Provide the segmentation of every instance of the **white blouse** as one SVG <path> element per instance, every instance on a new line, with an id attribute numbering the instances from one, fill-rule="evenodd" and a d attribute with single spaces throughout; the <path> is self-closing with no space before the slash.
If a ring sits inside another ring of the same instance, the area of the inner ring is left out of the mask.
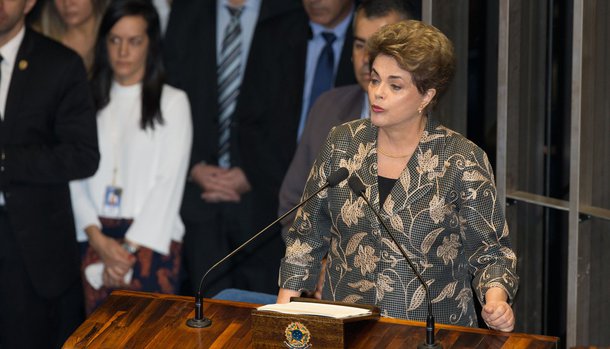
<path id="1" fill-rule="evenodd" d="M 98 113 L 97 120 L 99 149 L 101 157 L 97 172 L 90 178 L 73 181 L 70 184 L 78 241 L 86 241 L 85 227 L 92 225 L 101 226 L 98 216 L 102 216 L 105 192 L 108 186 L 113 185 L 122 189 L 120 212 L 114 218 L 132 218 L 133 222 L 126 234 L 126 238 L 135 243 L 149 248 L 157 252 L 167 255 L 172 240 L 180 242 L 184 234 L 184 226 L 180 218 L 179 213 L 188 167 L 192 137 L 192 125 L 189 102 L 186 94 L 182 91 L 167 85 L 163 87 L 161 99 L 161 108 L 164 124 L 155 123 L 154 131 L 147 127 L 145 131 L 140 127 L 141 113 L 141 84 L 122 86 L 114 82 L 111 88 L 109 104 Z"/>

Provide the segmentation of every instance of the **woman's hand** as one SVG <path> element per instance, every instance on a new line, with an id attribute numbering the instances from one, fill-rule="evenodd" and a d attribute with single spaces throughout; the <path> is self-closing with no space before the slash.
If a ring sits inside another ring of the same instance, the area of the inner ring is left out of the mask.
<path id="1" fill-rule="evenodd" d="M 514 329 L 515 319 L 511 306 L 507 302 L 507 295 L 503 289 L 495 287 L 488 290 L 485 295 L 486 303 L 483 307 L 481 314 L 482 318 L 490 329 L 506 332 L 510 332 Z"/>
<path id="2" fill-rule="evenodd" d="M 89 237 L 89 242 L 100 257 L 104 265 L 104 270 L 103 279 L 106 286 L 114 287 L 125 286 L 124 277 L 133 266 L 136 260 L 136 258 L 125 250 L 117 241 L 104 235 L 98 227 L 94 226 L 86 227 L 87 234 Z"/>
<path id="3" fill-rule="evenodd" d="M 124 281 L 124 277 L 118 277 L 115 275 L 111 275 L 110 269 L 105 266 L 102 275 L 102 281 L 104 286 L 110 288 L 124 288 L 128 286 L 128 284 Z"/>
<path id="4" fill-rule="evenodd" d="M 289 303 L 291 297 L 299 297 L 301 296 L 301 292 L 297 291 L 295 291 L 283 288 L 280 288 L 276 302 L 277 304 Z"/>

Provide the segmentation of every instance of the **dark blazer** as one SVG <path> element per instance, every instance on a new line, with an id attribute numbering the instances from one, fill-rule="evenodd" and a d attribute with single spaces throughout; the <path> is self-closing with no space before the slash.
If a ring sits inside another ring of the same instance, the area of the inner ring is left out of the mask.
<path id="1" fill-rule="evenodd" d="M 312 107 L 300 141 L 293 159 L 282 183 L 279 196 L 279 215 L 285 213 L 299 202 L 311 168 L 332 127 L 360 118 L 363 105 L 364 92 L 359 84 L 353 84 L 333 89 L 321 95 Z M 291 219 L 282 223 L 286 229 L 292 224 Z"/>
<path id="2" fill-rule="evenodd" d="M 91 176 L 96 172 L 99 159 L 95 113 L 82 60 L 76 53 L 55 42 L 27 29 L 17 55 L 7 98 L 4 119 L 0 124 L 0 146 L 3 154 L 0 175 L 0 189 L 4 192 L 6 207 L 16 240 L 21 249 L 26 267 L 34 286 L 42 296 L 52 298 L 62 293 L 79 275 L 80 264 L 68 184 L 70 180 Z"/>

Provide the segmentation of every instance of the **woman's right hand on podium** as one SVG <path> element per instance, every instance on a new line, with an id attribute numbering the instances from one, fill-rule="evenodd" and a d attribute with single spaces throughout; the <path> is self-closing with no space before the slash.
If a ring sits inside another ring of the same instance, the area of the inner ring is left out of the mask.
<path id="1" fill-rule="evenodd" d="M 513 331 L 515 323 L 515 318 L 511 307 L 507 301 L 507 294 L 503 289 L 496 287 L 492 287 L 486 292 L 485 297 L 486 302 L 481 312 L 481 316 L 489 328 L 495 330 L 506 332 L 510 332 Z"/>
<path id="2" fill-rule="evenodd" d="M 297 291 L 295 291 L 283 288 L 280 288 L 276 302 L 276 303 L 280 304 L 289 303 L 291 297 L 299 297 L 301 296 L 301 292 Z"/>

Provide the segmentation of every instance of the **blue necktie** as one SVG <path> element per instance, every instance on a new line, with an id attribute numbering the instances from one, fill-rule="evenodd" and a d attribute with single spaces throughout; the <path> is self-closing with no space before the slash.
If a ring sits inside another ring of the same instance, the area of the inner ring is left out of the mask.
<path id="1" fill-rule="evenodd" d="M 218 99 L 219 145 L 218 164 L 220 167 L 227 168 L 231 167 L 230 150 L 230 133 L 232 117 L 236 107 L 240 86 L 241 53 L 242 51 L 241 36 L 241 28 L 239 18 L 242 12 L 241 8 L 236 9 L 227 6 L 231 16 L 229 23 L 226 28 L 221 49 L 220 61 L 217 69 L 218 83 Z"/>
<path id="2" fill-rule="evenodd" d="M 308 105 L 307 112 L 300 122 L 298 134 L 299 138 L 304 128 L 307 115 L 312 106 L 318 97 L 324 92 L 330 90 L 333 85 L 334 75 L 334 53 L 332 45 L 336 38 L 335 34 L 331 32 L 323 32 L 322 35 L 326 43 L 319 56 L 317 62 Z"/>

